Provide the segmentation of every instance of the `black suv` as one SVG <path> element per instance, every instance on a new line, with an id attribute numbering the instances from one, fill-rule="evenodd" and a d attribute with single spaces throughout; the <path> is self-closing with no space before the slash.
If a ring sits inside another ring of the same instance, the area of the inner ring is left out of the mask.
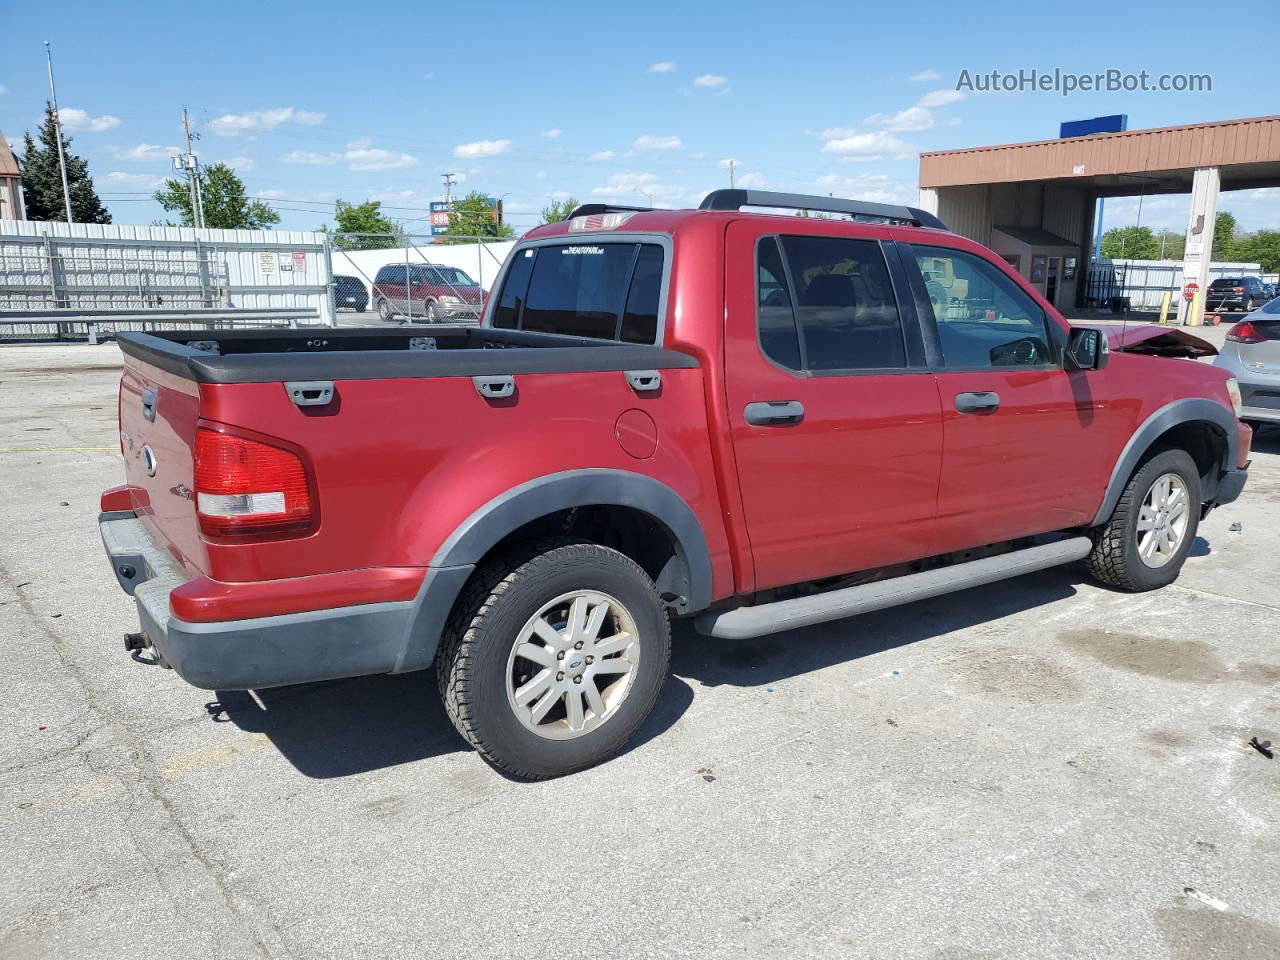
<path id="1" fill-rule="evenodd" d="M 368 292 L 363 282 L 358 277 L 347 275 L 333 275 L 333 290 L 335 307 L 339 309 L 347 308 L 362 312 L 367 309 L 369 301 Z"/>
<path id="2" fill-rule="evenodd" d="M 1236 309 L 1251 311 L 1269 300 L 1265 286 L 1258 277 L 1224 277 L 1216 279 L 1210 284 L 1206 300 L 1206 310 L 1232 310 Z"/>

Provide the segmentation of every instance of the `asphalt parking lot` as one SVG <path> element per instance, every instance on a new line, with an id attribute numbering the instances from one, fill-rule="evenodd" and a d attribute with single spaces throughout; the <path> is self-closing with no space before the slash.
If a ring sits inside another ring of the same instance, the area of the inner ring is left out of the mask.
<path id="1" fill-rule="evenodd" d="M 511 782 L 484 765 L 449 726 L 429 674 L 368 678 L 247 695 L 200 692 L 163 670 L 133 664 L 120 643 L 137 618 L 104 561 L 96 527 L 98 493 L 121 478 L 115 430 L 119 351 L 105 345 L 0 349 L 0 631 L 10 650 L 0 702 L 0 958 L 51 958 L 818 957 L 951 960 L 999 958 L 1259 958 L 1280 956 L 1280 766 L 1246 745 L 1251 736 L 1280 742 L 1280 429 L 1261 434 L 1243 499 L 1210 515 L 1178 585 L 1139 597 L 1107 591 L 1070 567 L 823 627 L 749 642 L 708 640 L 678 626 L 672 676 L 644 733 L 621 759 L 574 777 L 534 785 Z"/>

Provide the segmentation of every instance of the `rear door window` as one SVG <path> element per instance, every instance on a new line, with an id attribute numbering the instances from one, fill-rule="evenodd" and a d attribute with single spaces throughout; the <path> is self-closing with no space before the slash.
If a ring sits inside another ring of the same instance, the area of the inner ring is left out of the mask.
<path id="1" fill-rule="evenodd" d="M 660 301 L 665 264 L 664 248 L 657 244 L 585 241 L 574 243 L 544 245 L 517 251 L 506 276 L 492 322 L 495 327 L 646 344 L 655 343 L 658 337 Z"/>
<path id="2" fill-rule="evenodd" d="M 871 239 L 786 235 L 761 238 L 757 250 L 757 313 L 762 351 L 778 364 L 791 369 L 818 372 L 889 371 L 907 368 L 904 332 L 887 266 L 879 244 Z"/>

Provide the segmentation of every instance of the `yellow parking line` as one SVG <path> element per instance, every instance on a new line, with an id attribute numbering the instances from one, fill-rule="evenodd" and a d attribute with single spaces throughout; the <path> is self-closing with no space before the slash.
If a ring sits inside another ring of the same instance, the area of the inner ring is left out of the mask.
<path id="1" fill-rule="evenodd" d="M 0 447 L 0 453 L 36 453 L 59 452 L 97 452 L 118 451 L 119 447 L 111 446 L 105 447 L 48 447 L 44 448 L 32 447 Z"/>

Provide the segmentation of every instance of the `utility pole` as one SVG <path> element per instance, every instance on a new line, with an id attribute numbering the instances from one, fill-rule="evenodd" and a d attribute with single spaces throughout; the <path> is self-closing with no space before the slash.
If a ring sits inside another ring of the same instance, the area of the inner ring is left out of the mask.
<path id="1" fill-rule="evenodd" d="M 735 159 L 729 159 L 728 163 L 729 185 L 731 189 L 734 187 L 734 175 Z"/>
<path id="2" fill-rule="evenodd" d="M 198 139 L 199 135 L 190 133 L 188 111 L 184 106 L 182 117 L 186 151 L 181 157 L 174 158 L 174 167 L 185 171 L 188 178 L 193 226 L 200 228 L 204 227 L 203 204 L 198 174 L 199 166 L 198 160 L 192 149 L 193 140 Z"/>
<path id="3" fill-rule="evenodd" d="M 46 39 L 45 44 L 48 62 L 48 74 L 51 98 L 51 103 L 57 141 L 57 147 L 64 198 L 66 216 L 68 224 L 74 222 L 69 191 L 69 185 L 64 151 L 59 109 L 57 103 L 50 43 Z"/>
<path id="4" fill-rule="evenodd" d="M 456 181 L 457 177 L 457 173 L 444 173 L 441 175 L 445 189 L 445 203 L 452 203 L 452 187 Z"/>

